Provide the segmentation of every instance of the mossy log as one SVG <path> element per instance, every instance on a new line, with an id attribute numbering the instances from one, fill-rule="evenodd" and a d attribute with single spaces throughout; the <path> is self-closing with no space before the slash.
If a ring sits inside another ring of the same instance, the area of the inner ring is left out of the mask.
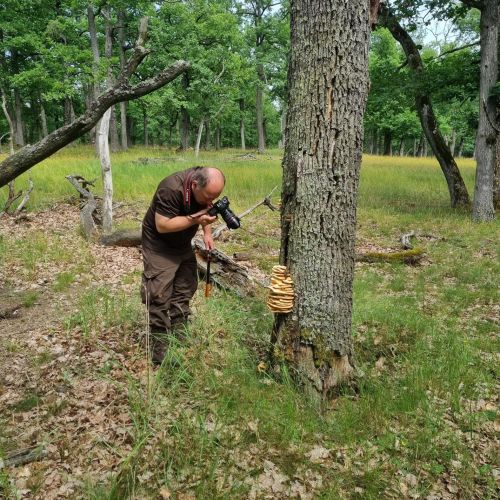
<path id="1" fill-rule="evenodd" d="M 390 252 L 386 253 L 382 252 L 368 252 L 360 254 L 356 254 L 355 260 L 359 262 L 378 263 L 382 262 L 393 263 L 402 263 L 410 265 L 416 265 L 420 263 L 425 254 L 424 250 L 421 248 L 413 248 L 415 249 Z"/>

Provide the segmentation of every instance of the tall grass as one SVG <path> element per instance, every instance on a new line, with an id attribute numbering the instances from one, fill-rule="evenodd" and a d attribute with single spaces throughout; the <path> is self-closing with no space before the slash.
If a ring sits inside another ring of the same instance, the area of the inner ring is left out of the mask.
<path id="1" fill-rule="evenodd" d="M 467 212 L 450 209 L 446 183 L 435 159 L 364 157 L 361 173 L 358 218 L 358 240 L 382 246 L 397 246 L 400 233 L 414 230 L 427 255 L 423 265 L 416 267 L 394 264 L 361 264 L 355 268 L 353 329 L 357 378 L 356 390 L 346 390 L 327 408 L 318 408 L 299 393 L 285 374 L 276 379 L 261 362 L 265 360 L 273 318 L 260 296 L 243 300 L 217 290 L 208 301 L 198 295 L 194 304 L 196 315 L 184 343 L 173 343 L 166 360 L 155 376 L 151 400 L 147 404 L 140 378 L 130 373 L 129 408 L 133 423 L 133 450 L 117 472 L 103 484 L 86 484 L 81 493 L 90 498 L 155 498 L 162 486 L 177 495 L 190 494 L 200 498 L 247 498 L 251 489 L 248 478 L 258 478 L 269 461 L 292 481 L 321 476 L 314 492 L 318 498 L 371 498 L 439 495 L 440 488 L 457 487 L 463 498 L 495 498 L 494 453 L 487 447 L 489 427 L 497 413 L 474 408 L 477 401 L 493 401 L 498 390 L 498 369 L 494 362 L 498 347 L 499 224 L 473 224 Z M 281 183 L 280 154 L 276 151 L 255 160 L 239 158 L 239 151 L 178 155 L 169 150 L 132 148 L 129 152 L 112 155 L 116 199 L 134 201 L 145 208 L 158 182 L 169 173 L 194 165 L 218 165 L 227 176 L 227 193 L 236 212 L 246 209 Z M 79 297 L 79 311 L 66 318 L 66 328 L 79 331 L 91 343 L 103 328 L 121 327 L 126 335 L 144 321 L 137 297 L 118 296 L 105 288 L 92 288 Z M 63 176 L 75 172 L 89 179 L 99 176 L 99 167 L 90 148 L 66 148 L 31 171 L 35 186 L 32 210 L 75 193 Z M 263 208 L 250 216 L 220 247 L 227 252 L 249 250 L 253 262 L 266 271 L 278 260 L 280 216 Z M 0 261 L 4 267 L 14 262 L 35 274 L 37 258 L 66 263 L 52 249 L 47 236 L 37 234 L 30 245 L 0 237 Z M 317 445 L 330 449 L 330 460 L 312 464 L 306 454 Z M 470 159 L 459 161 L 464 180 L 472 193 L 474 165 Z M 61 274 L 53 288 L 63 294 L 74 278 Z M 416 483 L 401 489 L 406 476 L 416 477 Z M 154 472 L 146 484 L 139 479 L 145 471 Z M 159 158 L 159 163 L 146 163 L 139 158 Z"/>

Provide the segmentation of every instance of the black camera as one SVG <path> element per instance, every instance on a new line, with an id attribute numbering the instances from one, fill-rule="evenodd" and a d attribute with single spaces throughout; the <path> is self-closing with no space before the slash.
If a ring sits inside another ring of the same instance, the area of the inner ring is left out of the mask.
<path id="1" fill-rule="evenodd" d="M 229 208 L 229 201 L 227 197 L 223 197 L 223 198 L 215 202 L 211 208 L 206 212 L 211 216 L 215 216 L 220 214 L 227 225 L 228 229 L 236 229 L 240 227 L 240 220 Z"/>

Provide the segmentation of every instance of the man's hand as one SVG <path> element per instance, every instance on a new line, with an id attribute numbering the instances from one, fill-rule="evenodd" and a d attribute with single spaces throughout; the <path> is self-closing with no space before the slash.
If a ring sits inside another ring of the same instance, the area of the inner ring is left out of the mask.
<path id="1" fill-rule="evenodd" d="M 211 224 L 217 220 L 217 216 L 211 216 L 207 214 L 204 214 L 197 217 L 191 216 L 191 217 L 195 223 L 199 224 L 203 227 L 207 226 L 207 225 Z"/>
<path id="2" fill-rule="evenodd" d="M 210 232 L 206 231 L 208 232 L 204 232 L 203 238 L 206 250 L 210 251 L 214 249 L 214 241 L 210 230 Z"/>

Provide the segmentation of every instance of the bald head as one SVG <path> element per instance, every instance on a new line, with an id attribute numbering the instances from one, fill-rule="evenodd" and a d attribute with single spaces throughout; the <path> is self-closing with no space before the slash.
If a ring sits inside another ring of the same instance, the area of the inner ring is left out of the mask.
<path id="1" fill-rule="evenodd" d="M 214 200 L 218 198 L 222 192 L 225 184 L 225 176 L 218 168 L 212 167 L 205 167 L 196 171 L 195 172 L 192 178 L 192 190 L 195 198 L 198 203 L 207 206 L 212 204 Z"/>

